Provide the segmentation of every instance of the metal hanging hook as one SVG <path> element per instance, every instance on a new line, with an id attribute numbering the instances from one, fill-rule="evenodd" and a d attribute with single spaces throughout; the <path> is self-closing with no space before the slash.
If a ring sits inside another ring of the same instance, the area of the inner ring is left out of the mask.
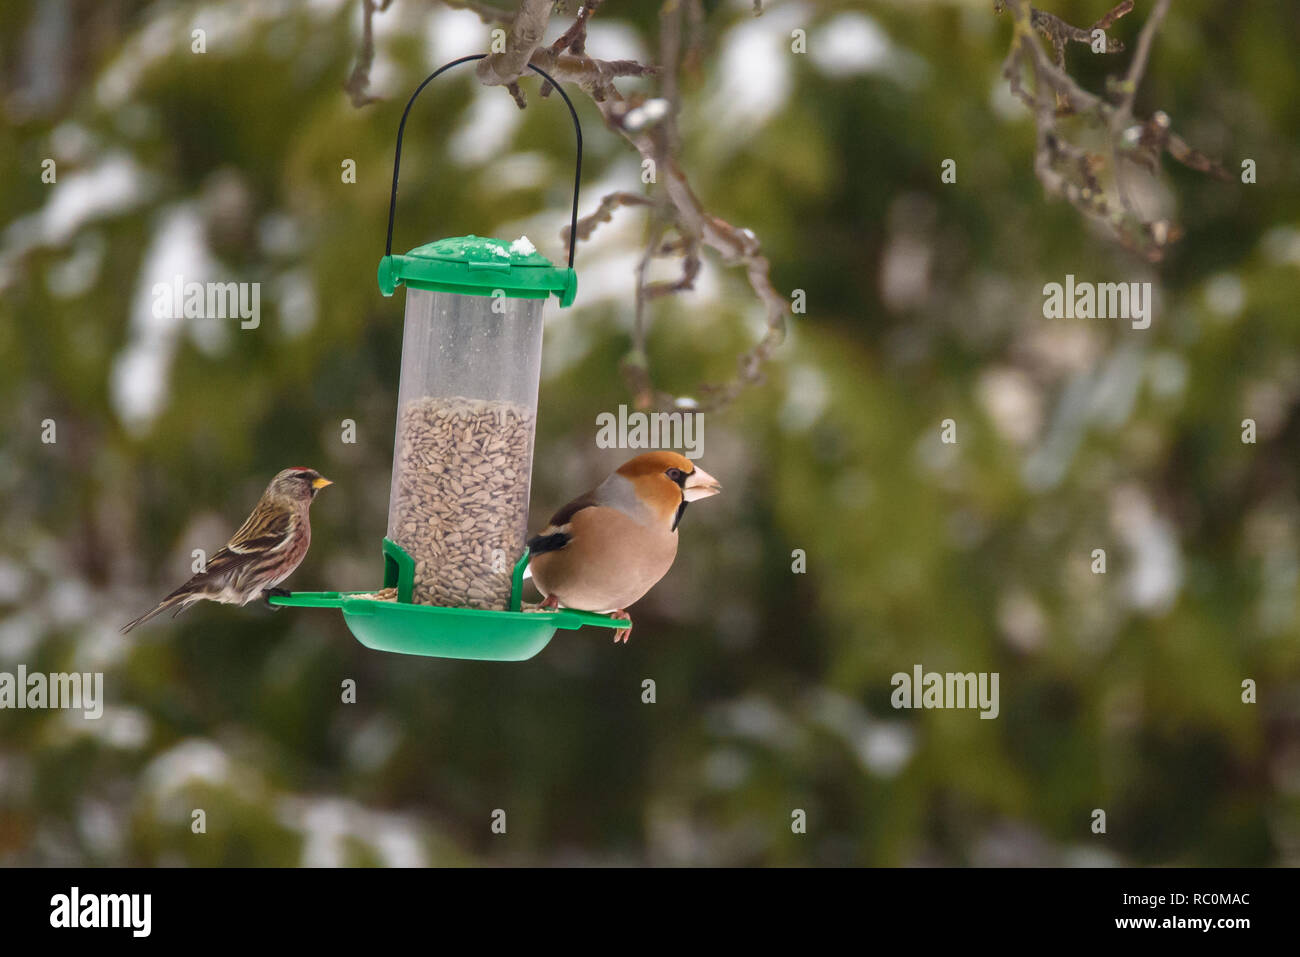
<path id="1" fill-rule="evenodd" d="M 453 67 L 469 62 L 485 59 L 488 54 L 473 54 L 451 61 L 431 73 L 413 92 L 406 105 L 399 126 L 397 137 L 390 201 L 385 252 L 386 257 L 391 255 L 402 144 L 406 122 L 416 98 L 432 80 Z M 539 67 L 529 64 L 529 69 L 541 76 L 558 92 L 566 105 L 573 121 L 576 139 L 576 158 L 568 249 L 568 269 L 573 268 L 577 237 L 576 228 L 582 160 L 582 132 L 576 112 L 571 100 L 557 81 Z"/>

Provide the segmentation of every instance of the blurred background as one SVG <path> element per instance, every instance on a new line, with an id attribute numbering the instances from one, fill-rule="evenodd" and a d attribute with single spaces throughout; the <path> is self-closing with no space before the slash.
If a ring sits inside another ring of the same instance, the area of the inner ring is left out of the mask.
<path id="1" fill-rule="evenodd" d="M 1297 650 L 1300 429 L 1300 124 L 1296 5 L 1179 2 L 1157 38 L 1136 113 L 1165 109 L 1188 140 L 1234 172 L 1255 159 L 1258 184 L 1224 183 L 1169 162 L 1148 192 L 1186 232 L 1160 265 L 1147 264 L 1046 196 L 1033 174 L 1034 124 L 1000 76 L 1012 25 L 987 2 L 774 2 L 757 18 L 747 2 L 705 3 L 698 67 L 681 73 L 680 160 L 705 208 L 760 237 L 778 291 L 808 298 L 762 384 L 706 419 L 702 463 L 727 490 L 688 512 L 673 572 L 637 607 L 631 644 L 614 648 L 604 630 L 563 631 L 531 662 L 500 664 L 399 657 L 365 650 L 333 612 L 202 605 L 123 636 L 116 630 L 190 575 L 191 550 L 224 543 L 277 469 L 310 464 L 337 482 L 315 503 L 313 551 L 287 584 L 296 589 L 367 589 L 381 582 L 403 305 L 378 293 L 394 135 L 407 93 L 438 64 L 488 47 L 488 27 L 472 12 L 422 0 L 398 0 L 375 18 L 374 103 L 356 109 L 343 90 L 362 38 L 359 2 L 48 0 L 0 6 L 0 671 L 104 671 L 106 713 L 0 710 L 0 864 L 1294 865 L 1300 862 L 1300 654 Z M 463 233 L 529 238 L 559 262 L 571 182 L 572 134 L 561 104 L 527 81 L 528 109 L 463 70 L 428 88 L 408 126 L 394 248 Z M 596 415 L 632 401 L 617 366 L 628 350 L 645 210 L 621 209 L 578 250 L 579 298 L 572 309 L 549 306 L 532 499 L 533 526 L 628 455 L 595 447 Z M 648 357 L 658 385 L 679 395 L 727 378 L 764 323 L 743 273 L 707 257 L 694 292 L 655 303 Z M 1145 332 L 1118 320 L 1042 318 L 1044 283 L 1088 280 L 1153 282 L 1157 313 Z M 1000 673 L 1001 715 L 892 709 L 890 675 L 925 669 Z M 262 325 L 153 317 L 151 287 L 173 278 L 261 283 Z M 643 192 L 638 157 L 577 94 L 587 145 L 581 213 L 613 189 Z M 655 59 L 659 7 L 611 0 L 590 22 L 588 53 L 606 59 Z M 1126 65 L 1077 48 L 1067 64 L 1093 90 Z M 1051 12 L 1088 25 L 1110 4 L 1059 0 Z M 1149 3 L 1114 27 L 1131 50 Z M 618 81 L 625 93 L 658 89 L 648 78 Z M 957 183 L 940 183 L 943 159 L 957 160 Z M 957 444 L 940 443 L 942 420 L 957 422 Z M 1258 704 L 1242 704 L 1243 680 L 1258 682 Z M 806 30 L 807 54 L 790 52 L 793 29 Z M 489 829 L 496 808 L 508 812 L 507 835 Z M 1242 419 L 1255 419 L 1259 441 L 1242 443 Z M 192 809 L 205 809 L 206 834 L 191 833 Z"/>

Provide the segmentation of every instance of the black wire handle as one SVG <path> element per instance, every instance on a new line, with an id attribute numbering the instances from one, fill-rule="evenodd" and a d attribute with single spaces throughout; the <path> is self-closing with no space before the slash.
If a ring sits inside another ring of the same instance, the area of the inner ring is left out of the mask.
<path id="1" fill-rule="evenodd" d="M 486 58 L 488 54 L 473 54 L 451 61 L 433 72 L 416 88 L 407 103 L 400 122 L 397 136 L 388 222 L 385 256 L 391 255 L 401 151 L 404 131 L 408 116 L 417 97 L 432 80 L 453 67 L 469 62 Z M 544 78 L 560 95 L 567 107 L 573 122 L 576 138 L 576 157 L 568 256 L 568 269 L 573 268 L 577 237 L 576 228 L 582 160 L 582 133 L 576 111 L 570 99 L 561 86 L 548 74 L 537 66 L 529 64 L 530 69 Z"/>

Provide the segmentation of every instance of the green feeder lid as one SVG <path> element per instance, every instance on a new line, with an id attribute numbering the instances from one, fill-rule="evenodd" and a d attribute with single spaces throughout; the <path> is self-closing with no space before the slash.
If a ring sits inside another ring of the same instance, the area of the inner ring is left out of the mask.
<path id="1" fill-rule="evenodd" d="M 411 603 L 415 560 L 395 543 L 386 538 L 382 541 L 385 558 L 385 587 L 396 587 L 398 601 L 380 601 L 358 592 L 295 592 L 285 596 L 271 596 L 269 602 L 279 606 L 340 608 L 348 627 L 361 644 L 376 650 L 432 657 L 500 661 L 527 660 L 542 650 L 558 629 L 576 629 L 586 624 L 616 629 L 628 623 L 603 614 L 566 609 L 523 613 L 521 603 L 523 574 L 529 559 L 527 548 L 514 569 L 508 612 L 441 607 Z"/>
<path id="2" fill-rule="evenodd" d="M 575 270 L 557 268 L 524 237 L 514 242 L 470 235 L 438 240 L 415 248 L 403 255 L 386 255 L 381 259 L 378 270 L 379 287 L 384 296 L 391 296 L 398 285 L 468 295 L 491 296 L 499 290 L 511 298 L 543 299 L 554 293 L 564 308 L 570 305 L 576 294 L 577 279 Z"/>

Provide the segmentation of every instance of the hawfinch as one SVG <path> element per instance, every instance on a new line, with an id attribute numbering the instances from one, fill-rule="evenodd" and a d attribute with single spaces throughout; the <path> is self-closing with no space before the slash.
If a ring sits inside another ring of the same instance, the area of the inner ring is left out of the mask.
<path id="1" fill-rule="evenodd" d="M 674 560 L 678 544 L 677 528 L 688 503 L 719 493 L 721 486 L 713 477 L 677 452 L 659 451 L 639 455 L 617 469 L 597 487 L 567 504 L 552 517 L 548 526 L 527 542 L 531 554 L 530 569 L 534 583 L 545 597 L 541 608 L 567 607 L 611 614 L 616 618 L 630 622 L 626 608 L 636 602 L 667 573 Z M 613 640 L 627 642 L 631 625 L 616 632 Z"/>

